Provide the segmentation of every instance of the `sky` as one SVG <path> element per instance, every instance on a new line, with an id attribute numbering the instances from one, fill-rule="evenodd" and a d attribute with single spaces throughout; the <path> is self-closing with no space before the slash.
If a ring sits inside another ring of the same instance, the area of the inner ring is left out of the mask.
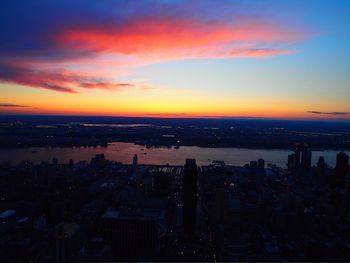
<path id="1" fill-rule="evenodd" d="M 185 1 L 166 0 L 162 1 L 82 0 L 30 0 L 1 0 L 0 5 L 0 114 L 43 114 L 164 117 L 252 117 L 298 119 L 350 119 L 350 1 L 335 0 L 281 1 L 250 0 L 246 1 L 230 0 L 211 1 L 205 0 Z"/>

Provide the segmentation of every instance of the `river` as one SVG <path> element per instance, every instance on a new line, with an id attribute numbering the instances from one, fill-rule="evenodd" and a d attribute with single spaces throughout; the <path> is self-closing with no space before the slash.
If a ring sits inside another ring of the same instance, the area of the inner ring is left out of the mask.
<path id="1" fill-rule="evenodd" d="M 257 160 L 259 157 L 265 159 L 266 163 L 270 163 L 275 164 L 281 167 L 286 167 L 287 157 L 291 152 L 290 150 L 257 149 L 231 148 L 208 148 L 192 146 L 182 146 L 178 149 L 170 148 L 152 148 L 148 149 L 140 145 L 130 143 L 118 142 L 114 142 L 105 147 L 72 147 L 68 148 L 54 147 L 34 147 L 30 148 L 0 149 L 0 161 L 9 160 L 15 164 L 25 160 L 29 160 L 37 164 L 43 161 L 51 162 L 54 157 L 58 158 L 60 163 L 67 163 L 71 158 L 75 161 L 88 160 L 89 162 L 94 155 L 103 153 L 107 159 L 121 162 L 126 164 L 130 164 L 134 153 L 138 155 L 139 164 L 158 164 L 163 165 L 168 163 L 171 165 L 183 165 L 186 158 L 195 158 L 198 165 L 205 165 L 209 164 L 214 160 L 223 160 L 227 164 L 242 166 L 252 160 Z M 335 166 L 336 158 L 336 154 L 340 151 L 330 150 L 312 152 L 312 163 L 315 164 L 320 156 L 324 156 L 328 165 Z M 345 152 L 350 155 L 350 150 Z"/>

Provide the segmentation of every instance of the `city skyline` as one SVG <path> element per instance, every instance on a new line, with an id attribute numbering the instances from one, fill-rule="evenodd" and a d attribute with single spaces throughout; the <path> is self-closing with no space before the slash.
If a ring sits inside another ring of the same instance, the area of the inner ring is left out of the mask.
<path id="1" fill-rule="evenodd" d="M 347 46 L 350 36 L 348 29 L 350 4 L 343 1 L 308 1 L 303 3 L 292 1 L 223 1 L 219 3 L 211 1 L 49 1 L 5 1 L 0 4 L 0 34 L 2 40 L 0 44 L 0 114 L 44 114 L 166 117 L 207 117 L 211 118 L 252 117 L 294 119 L 350 119 L 350 108 L 348 104 L 350 97 L 349 83 L 350 53 Z"/>

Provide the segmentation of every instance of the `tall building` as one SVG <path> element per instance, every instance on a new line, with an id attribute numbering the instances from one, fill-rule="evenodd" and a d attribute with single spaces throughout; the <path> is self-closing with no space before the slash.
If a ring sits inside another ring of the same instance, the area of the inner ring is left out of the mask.
<path id="1" fill-rule="evenodd" d="M 336 165 L 336 170 L 335 168 L 336 173 L 336 177 L 338 182 L 343 182 L 345 178 L 345 176 L 349 169 L 349 157 L 346 153 L 342 152 L 341 152 L 337 154 Z"/>
<path id="2" fill-rule="evenodd" d="M 288 170 L 292 172 L 297 171 L 301 169 L 303 170 L 307 170 L 311 168 L 312 153 L 309 148 L 308 145 L 304 144 L 297 144 L 294 152 L 295 153 L 288 156 Z"/>
<path id="3" fill-rule="evenodd" d="M 133 157 L 133 167 L 136 168 L 138 163 L 138 157 L 136 153 Z"/>
<path id="4" fill-rule="evenodd" d="M 260 158 L 259 160 L 258 158 L 258 169 L 262 171 L 265 169 L 265 160 Z"/>
<path id="5" fill-rule="evenodd" d="M 132 168 L 132 175 L 135 176 L 137 175 L 137 169 L 138 161 L 138 157 L 136 153 L 133 157 Z"/>
<path id="6" fill-rule="evenodd" d="M 307 146 L 305 146 L 302 151 L 301 160 L 301 167 L 306 170 L 310 169 L 311 167 L 312 152 L 309 150 Z"/>
<path id="7" fill-rule="evenodd" d="M 183 182 L 183 217 L 184 239 L 187 241 L 191 241 L 195 239 L 196 225 L 197 189 L 197 167 L 195 159 L 187 159 L 184 167 Z"/>
<path id="8" fill-rule="evenodd" d="M 295 163 L 295 168 L 299 168 L 301 164 L 302 153 L 304 146 L 303 144 L 298 144 L 296 145 L 294 161 Z"/>
<path id="9" fill-rule="evenodd" d="M 324 169 L 326 166 L 325 160 L 323 156 L 320 156 L 317 163 L 317 167 Z"/>
<path id="10" fill-rule="evenodd" d="M 294 172 L 296 167 L 295 160 L 296 160 L 296 156 L 295 154 L 292 154 L 288 155 L 288 161 L 287 165 L 289 173 L 290 172 Z"/>
<path id="11" fill-rule="evenodd" d="M 323 156 L 320 156 L 317 163 L 316 170 L 317 179 L 319 184 L 321 184 L 325 183 L 325 175 L 327 166 L 325 160 Z"/>

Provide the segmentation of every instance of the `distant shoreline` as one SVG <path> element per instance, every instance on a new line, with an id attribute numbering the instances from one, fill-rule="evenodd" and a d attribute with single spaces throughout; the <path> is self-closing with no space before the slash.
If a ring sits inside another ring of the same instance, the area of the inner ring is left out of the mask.
<path id="1" fill-rule="evenodd" d="M 132 141 L 120 140 L 118 141 L 111 141 L 104 145 L 43 145 L 21 146 L 15 145 L 6 147 L 0 146 L 0 149 L 4 150 L 7 149 L 19 149 L 42 148 L 82 148 L 80 147 L 87 148 L 107 148 L 110 144 L 117 143 L 128 143 L 137 145 L 145 147 L 151 146 L 147 148 L 162 148 L 166 149 L 174 148 L 178 146 L 180 147 L 192 147 L 220 149 L 220 148 L 225 149 L 230 149 L 230 148 L 246 150 L 275 150 L 292 151 L 295 149 L 292 147 L 269 147 L 249 146 L 235 145 L 237 146 L 230 145 L 226 146 L 220 145 L 197 145 L 193 144 L 167 145 L 162 144 L 156 145 L 150 145 L 134 142 Z M 349 151 L 350 147 L 310 147 L 310 150 L 315 151 Z"/>

